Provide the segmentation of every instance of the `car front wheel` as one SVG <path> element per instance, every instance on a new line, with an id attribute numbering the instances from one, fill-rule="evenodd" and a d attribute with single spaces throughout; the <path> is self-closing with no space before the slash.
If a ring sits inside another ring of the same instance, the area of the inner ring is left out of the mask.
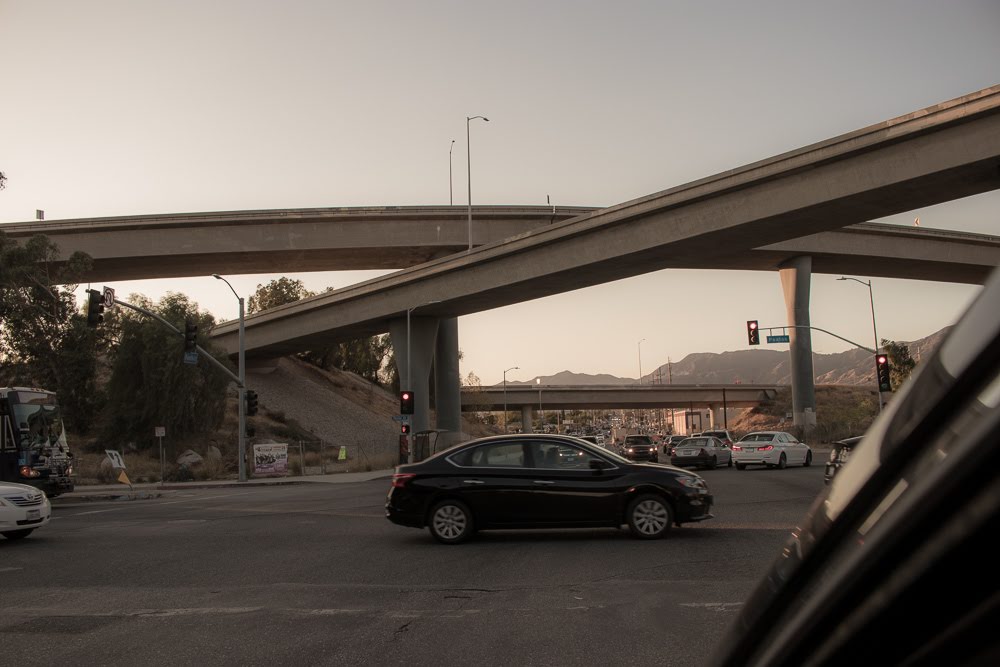
<path id="1" fill-rule="evenodd" d="M 631 503 L 627 511 L 627 521 L 631 532 L 634 537 L 641 539 L 655 539 L 663 537 L 669 530 L 673 523 L 672 511 L 669 504 L 660 496 L 650 494 L 640 496 Z"/>
<path id="2" fill-rule="evenodd" d="M 439 503 L 431 510 L 428 525 L 429 531 L 436 540 L 444 544 L 458 544 L 468 539 L 473 531 L 473 520 L 469 508 L 462 502 L 455 500 L 447 500 Z"/>

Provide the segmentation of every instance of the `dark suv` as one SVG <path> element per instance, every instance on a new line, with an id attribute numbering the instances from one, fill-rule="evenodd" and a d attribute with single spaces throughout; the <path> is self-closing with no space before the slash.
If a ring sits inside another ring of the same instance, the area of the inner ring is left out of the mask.
<path id="1" fill-rule="evenodd" d="M 652 462 L 658 462 L 658 453 L 657 448 L 650 436 L 646 435 L 627 435 L 621 449 L 622 456 L 631 460 L 648 460 Z"/>

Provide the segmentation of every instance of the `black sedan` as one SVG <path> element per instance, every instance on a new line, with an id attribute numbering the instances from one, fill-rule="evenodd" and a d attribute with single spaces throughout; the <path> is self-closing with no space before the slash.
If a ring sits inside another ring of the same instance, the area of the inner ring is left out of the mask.
<path id="1" fill-rule="evenodd" d="M 662 538 L 673 525 L 710 519 L 713 498 L 704 480 L 694 473 L 664 465 L 635 463 L 579 439 L 560 435 L 527 434 L 497 436 L 471 441 L 438 454 L 422 462 L 396 467 L 386 504 L 386 517 L 395 524 L 418 528 L 428 527 L 432 535 L 443 544 L 462 543 L 478 529 L 596 527 L 620 527 L 626 523 L 635 537 L 646 539 Z"/>

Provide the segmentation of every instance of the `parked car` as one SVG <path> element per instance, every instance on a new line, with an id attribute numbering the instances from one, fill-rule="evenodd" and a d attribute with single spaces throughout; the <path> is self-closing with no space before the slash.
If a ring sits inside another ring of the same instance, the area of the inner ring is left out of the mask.
<path id="1" fill-rule="evenodd" d="M 51 514 L 51 505 L 44 492 L 34 487 L 22 484 L 9 482 L 0 482 L 0 535 L 10 540 L 22 539 L 38 528 L 42 527 L 49 522 Z"/>
<path id="2" fill-rule="evenodd" d="M 671 464 L 677 466 L 698 466 L 713 469 L 720 464 L 724 464 L 731 468 L 733 464 L 732 450 L 722 441 L 714 437 L 704 435 L 683 440 L 675 447 L 671 457 Z"/>
<path id="3" fill-rule="evenodd" d="M 722 429 L 714 429 L 705 431 L 700 434 L 702 436 L 709 436 L 717 438 L 727 445 L 730 449 L 736 440 L 728 430 Z"/>
<path id="4" fill-rule="evenodd" d="M 682 435 L 667 435 L 663 442 L 663 454 L 672 455 L 674 447 L 681 442 L 692 436 Z"/>
<path id="5" fill-rule="evenodd" d="M 469 538 L 477 530 L 508 528 L 620 527 L 625 523 L 636 538 L 651 539 L 664 536 L 673 525 L 710 519 L 713 499 L 704 480 L 696 474 L 675 468 L 634 463 L 582 440 L 558 435 L 529 434 L 495 436 L 472 441 L 447 450 L 419 463 L 397 466 L 386 503 L 386 518 L 396 524 L 419 528 L 427 527 L 433 537 L 444 544 L 456 544 Z"/>
<path id="6" fill-rule="evenodd" d="M 824 478 L 826 484 L 829 484 L 837 472 L 847 461 L 851 455 L 855 446 L 862 440 L 862 436 L 843 439 L 834 443 L 826 465 Z"/>
<path id="7" fill-rule="evenodd" d="M 621 449 L 621 455 L 630 460 L 647 460 L 653 462 L 658 462 L 658 450 L 652 439 L 649 435 L 627 435 L 623 443 Z"/>
<path id="8" fill-rule="evenodd" d="M 788 465 L 802 465 L 808 467 L 812 461 L 812 450 L 804 443 L 800 442 L 789 433 L 773 431 L 752 432 L 746 435 L 732 447 L 733 459 L 738 470 L 743 470 L 749 465 L 762 465 L 767 467 L 783 469 Z"/>
<path id="9" fill-rule="evenodd" d="M 995 271 L 972 304 L 930 356 L 926 355 L 852 452 L 849 465 L 841 467 L 776 553 L 774 562 L 718 642 L 719 652 L 705 663 L 721 667 L 789 667 L 807 665 L 996 665 L 1000 654 L 1000 636 L 995 632 L 1000 584 L 995 558 L 1000 496 L 1000 271 Z"/>

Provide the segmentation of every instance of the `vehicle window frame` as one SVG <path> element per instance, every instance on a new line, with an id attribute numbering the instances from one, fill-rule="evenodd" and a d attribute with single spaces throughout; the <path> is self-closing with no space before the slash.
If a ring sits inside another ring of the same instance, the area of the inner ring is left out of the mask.
<path id="1" fill-rule="evenodd" d="M 530 469 L 527 464 L 529 455 L 528 451 L 525 447 L 528 441 L 508 440 L 500 440 L 496 441 L 481 443 L 464 448 L 449 455 L 445 458 L 450 464 L 458 468 L 465 469 L 498 470 L 526 470 Z M 462 465 L 453 460 L 456 456 L 469 454 L 471 460 L 471 451 L 482 448 L 516 444 L 520 445 L 522 449 L 523 462 L 521 466 L 501 466 L 479 465 Z"/>

